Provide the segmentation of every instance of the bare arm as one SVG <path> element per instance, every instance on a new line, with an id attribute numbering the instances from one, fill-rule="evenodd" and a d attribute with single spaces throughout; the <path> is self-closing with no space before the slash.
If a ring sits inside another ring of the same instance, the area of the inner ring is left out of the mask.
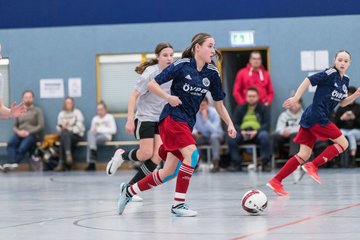
<path id="1" fill-rule="evenodd" d="M 150 91 L 151 92 L 156 95 L 168 102 L 171 106 L 175 107 L 182 103 L 180 99 L 176 96 L 173 96 L 165 92 L 155 80 L 151 80 L 148 84 L 148 88 Z"/>
<path id="2" fill-rule="evenodd" d="M 214 104 L 215 107 L 220 116 L 226 124 L 228 127 L 227 131 L 229 136 L 233 138 L 237 137 L 236 136 L 236 131 L 234 127 L 233 123 L 223 103 L 223 101 L 215 101 Z"/>
<path id="3" fill-rule="evenodd" d="M 360 96 L 360 88 L 358 88 L 355 93 L 350 96 L 349 96 L 341 101 L 340 104 L 341 107 L 344 107 L 350 104 L 354 101 L 356 100 L 356 98 Z"/>
<path id="4" fill-rule="evenodd" d="M 140 92 L 139 92 L 136 90 L 134 90 L 129 99 L 128 108 L 128 114 L 127 121 L 125 125 L 125 129 L 128 134 L 133 134 L 135 130 L 135 125 L 134 121 L 135 117 L 135 108 L 136 102 L 139 96 L 140 96 Z"/>
<path id="5" fill-rule="evenodd" d="M 290 108 L 295 103 L 299 101 L 305 91 L 310 85 L 311 84 L 309 79 L 307 78 L 305 78 L 298 88 L 294 96 L 289 98 L 288 99 L 284 101 L 283 106 L 285 108 Z"/>

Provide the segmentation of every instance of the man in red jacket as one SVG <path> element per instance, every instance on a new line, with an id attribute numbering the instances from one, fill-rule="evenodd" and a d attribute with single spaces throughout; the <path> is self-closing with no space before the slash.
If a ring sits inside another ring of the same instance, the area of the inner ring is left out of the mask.
<path id="1" fill-rule="evenodd" d="M 265 69 L 262 63 L 261 53 L 258 51 L 253 51 L 250 55 L 249 62 L 246 67 L 239 70 L 236 77 L 233 89 L 233 95 L 236 101 L 239 105 L 247 103 L 245 98 L 246 94 L 246 90 L 250 87 L 256 87 L 259 93 L 259 102 L 267 106 L 271 104 L 273 100 L 274 94 L 270 75 Z"/>

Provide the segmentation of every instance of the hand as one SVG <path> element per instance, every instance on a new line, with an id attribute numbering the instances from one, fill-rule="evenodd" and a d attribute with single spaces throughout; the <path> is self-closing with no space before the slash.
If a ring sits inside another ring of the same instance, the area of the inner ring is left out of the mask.
<path id="1" fill-rule="evenodd" d="M 287 129 L 286 129 L 282 132 L 281 136 L 282 136 L 286 138 L 290 136 L 290 131 Z"/>
<path id="2" fill-rule="evenodd" d="M 249 134 L 248 131 L 244 130 L 241 130 L 241 134 L 243 138 L 247 138 Z"/>
<path id="3" fill-rule="evenodd" d="M 227 131 L 229 136 L 232 138 L 236 138 L 237 133 L 233 125 L 231 123 L 228 127 Z"/>
<path id="4" fill-rule="evenodd" d="M 294 97 L 292 97 L 288 98 L 288 99 L 284 101 L 283 106 L 283 107 L 288 109 L 289 108 L 290 108 L 299 101 Z"/>
<path id="5" fill-rule="evenodd" d="M 10 109 L 10 113 L 11 117 L 18 117 L 24 113 L 26 111 L 24 103 L 22 102 L 19 104 L 17 106 L 15 101 L 13 104 L 12 102 Z"/>
<path id="6" fill-rule="evenodd" d="M 97 126 L 95 126 L 90 130 L 94 133 L 98 132 L 97 131 Z"/>
<path id="7" fill-rule="evenodd" d="M 125 125 L 125 131 L 128 133 L 126 134 L 133 135 L 135 130 L 135 125 L 134 120 L 132 120 L 128 119 Z"/>
<path id="8" fill-rule="evenodd" d="M 169 96 L 167 99 L 167 102 L 173 107 L 175 107 L 183 103 L 181 101 L 177 96 L 171 96 L 173 95 Z"/>
<path id="9" fill-rule="evenodd" d="M 257 130 L 251 130 L 253 131 L 249 131 L 249 135 L 250 139 L 252 139 L 256 136 L 257 132 Z"/>
<path id="10" fill-rule="evenodd" d="M 200 114 L 202 118 L 205 122 L 208 120 L 208 112 L 205 108 L 205 110 L 201 110 L 200 113 Z"/>
<path id="11" fill-rule="evenodd" d="M 360 96 L 360 88 L 357 88 L 357 89 L 354 94 L 358 97 Z"/>
<path id="12" fill-rule="evenodd" d="M 201 133 L 197 131 L 193 131 L 193 136 L 198 137 L 202 136 L 201 135 Z"/>
<path id="13" fill-rule="evenodd" d="M 27 136 L 28 134 L 28 132 L 24 130 L 18 130 L 16 133 L 18 136 L 23 138 Z"/>

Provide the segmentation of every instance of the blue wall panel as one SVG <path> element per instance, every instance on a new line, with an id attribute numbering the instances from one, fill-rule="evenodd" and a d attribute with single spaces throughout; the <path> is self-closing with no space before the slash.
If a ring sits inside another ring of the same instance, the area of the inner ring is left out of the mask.
<path id="1" fill-rule="evenodd" d="M 23 90 L 28 88 L 34 91 L 37 96 L 36 101 L 44 109 L 46 118 L 46 132 L 55 132 L 56 117 L 62 106 L 63 99 L 39 99 L 39 80 L 43 78 L 64 78 L 67 93 L 67 78 L 72 77 L 81 77 L 83 81 L 83 97 L 75 99 L 76 103 L 85 115 L 87 129 L 96 109 L 96 73 L 95 64 L 96 54 L 105 53 L 119 53 L 152 52 L 156 44 L 161 41 L 170 41 L 178 52 L 182 50 L 187 46 L 193 34 L 201 31 L 213 34 L 218 48 L 230 48 L 229 31 L 238 30 L 255 30 L 255 42 L 257 46 L 268 46 L 270 50 L 270 67 L 276 94 L 272 110 L 273 127 L 278 114 L 282 111 L 281 104 L 290 91 L 298 86 L 307 73 L 300 70 L 300 50 L 329 50 L 331 58 L 338 49 L 345 48 L 352 52 L 353 63 L 348 72 L 355 85 L 360 86 L 360 69 L 356 67 L 360 60 L 360 49 L 358 43 L 360 36 L 360 15 L 346 16 L 314 17 L 258 19 L 159 23 L 107 25 L 69 27 L 18 29 L 6 29 L 0 30 L 0 41 L 3 46 L 3 56 L 10 58 L 10 99 L 19 101 Z M 11 121 L 0 121 L 0 141 L 7 141 L 11 133 Z M 119 130 L 117 138 L 126 139 L 133 138 L 125 134 L 123 130 L 125 119 L 117 119 Z M 305 104 L 309 104 L 311 100 L 311 94 L 305 94 Z M 119 79 L 120 82 L 127 79 Z"/>
<path id="2" fill-rule="evenodd" d="M 170 0 L 158 0 L 154 1 L 144 0 L 130 1 L 108 0 L 101 1 L 75 0 L 18 0 L 14 1 L 4 0 L 0 0 L 0 28 L 16 28 L 39 27 L 85 25 L 110 24 L 139 23 L 154 22 L 187 21 L 215 20 L 230 19 L 268 18 L 289 17 L 314 16 L 342 15 L 349 14 L 360 14 L 360 3 L 356 0 L 345 0 L 336 2 L 332 0 L 303 0 L 299 1 L 279 0 L 275 1 L 265 0 L 254 0 L 250 1 L 240 0 L 227 0 L 223 1 L 213 0 L 199 1 L 201 0 L 184 0 L 180 1 Z"/>

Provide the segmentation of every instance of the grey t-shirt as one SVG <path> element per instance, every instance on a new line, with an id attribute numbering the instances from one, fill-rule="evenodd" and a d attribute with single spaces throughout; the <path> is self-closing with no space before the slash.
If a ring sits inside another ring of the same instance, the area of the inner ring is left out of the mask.
<path id="1" fill-rule="evenodd" d="M 166 103 L 166 101 L 159 97 L 153 94 L 149 91 L 147 86 L 149 82 L 155 78 L 161 71 L 158 64 L 147 67 L 141 75 L 135 86 L 135 88 L 140 94 L 137 102 L 137 106 L 136 117 L 139 121 L 145 121 L 158 122 L 161 111 L 162 113 L 163 108 Z M 173 81 L 170 81 L 161 85 L 161 88 L 168 93 L 170 93 L 170 88 Z"/>

